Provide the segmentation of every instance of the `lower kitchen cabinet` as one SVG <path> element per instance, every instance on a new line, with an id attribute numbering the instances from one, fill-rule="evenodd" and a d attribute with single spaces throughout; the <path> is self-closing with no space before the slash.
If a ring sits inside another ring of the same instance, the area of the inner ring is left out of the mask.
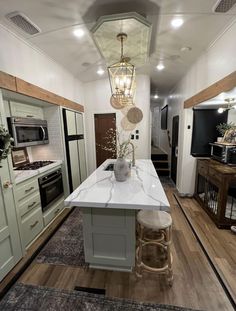
<path id="1" fill-rule="evenodd" d="M 17 263 L 22 257 L 22 251 L 20 238 L 18 226 L 12 186 L 11 185 L 11 178 L 9 172 L 8 160 L 2 160 L 0 168 L 0 282 L 7 274 Z"/>
<path id="2" fill-rule="evenodd" d="M 43 223 L 43 219 L 41 207 L 33 209 L 34 210 L 24 216 L 21 221 L 22 227 L 22 234 L 23 244 L 25 248 L 41 231 L 42 231 L 44 227 Z"/>
<path id="3" fill-rule="evenodd" d="M 46 211 L 43 215 L 44 226 L 47 226 L 59 213 L 63 210 L 64 206 L 64 197 L 63 199 L 59 199 L 50 209 Z"/>
<path id="4" fill-rule="evenodd" d="M 23 251 L 29 247 L 30 245 L 54 219 L 64 208 L 64 197 L 62 196 L 56 201 L 47 209 L 43 213 L 42 203 L 40 195 L 39 178 L 43 177 L 49 173 L 57 171 L 58 167 L 45 172 L 22 181 L 17 183 L 14 190 L 15 196 L 15 200 L 18 217 L 18 222 L 20 230 L 21 240 Z M 46 192 L 50 192 L 50 189 Z"/>

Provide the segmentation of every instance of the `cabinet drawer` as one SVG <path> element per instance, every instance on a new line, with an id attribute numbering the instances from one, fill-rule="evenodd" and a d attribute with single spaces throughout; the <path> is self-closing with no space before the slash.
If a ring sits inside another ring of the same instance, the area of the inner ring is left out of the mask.
<path id="1" fill-rule="evenodd" d="M 40 196 L 39 192 L 36 192 L 36 193 L 26 197 L 26 198 L 22 200 L 20 204 L 19 203 L 20 216 L 23 216 L 30 211 L 36 208 L 41 207 L 41 203 Z"/>
<path id="2" fill-rule="evenodd" d="M 22 184 L 17 185 L 16 189 L 16 193 L 17 201 L 21 201 L 24 198 L 31 194 L 37 190 L 39 190 L 38 181 L 38 179 L 33 179 L 33 180 L 26 182 L 20 183 Z"/>
<path id="3" fill-rule="evenodd" d="M 209 168 L 209 179 L 212 180 L 213 183 L 214 181 L 219 183 L 223 183 L 223 176 L 213 169 L 211 168 Z"/>
<path id="4" fill-rule="evenodd" d="M 41 208 L 37 208 L 33 213 L 29 213 L 31 214 L 23 219 L 25 220 L 22 220 L 22 233 L 24 246 L 26 246 L 42 231 L 43 227 L 43 221 L 42 212 Z"/>
<path id="5" fill-rule="evenodd" d="M 208 167 L 205 162 L 203 162 L 199 161 L 198 164 L 197 168 L 199 173 L 204 176 L 207 176 L 208 175 L 208 171 L 209 171 Z"/>
<path id="6" fill-rule="evenodd" d="M 57 216 L 64 207 L 64 200 L 65 199 L 61 200 L 56 203 L 47 211 L 43 214 L 44 226 L 47 226 L 53 219 L 54 218 Z"/>

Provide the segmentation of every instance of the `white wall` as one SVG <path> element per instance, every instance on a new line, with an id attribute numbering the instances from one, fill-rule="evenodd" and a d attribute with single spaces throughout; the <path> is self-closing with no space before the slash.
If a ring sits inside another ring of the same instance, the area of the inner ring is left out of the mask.
<path id="1" fill-rule="evenodd" d="M 152 126 L 152 132 L 151 137 L 153 145 L 157 147 L 160 147 L 160 107 L 158 106 L 156 106 L 151 109 L 152 115 L 152 123 L 151 128 Z"/>
<path id="2" fill-rule="evenodd" d="M 87 152 L 89 156 L 88 159 L 88 172 L 91 173 L 96 167 L 95 143 L 94 126 L 94 114 L 99 113 L 116 113 L 117 127 L 119 130 L 120 126 L 120 122 L 124 115 L 120 111 L 113 109 L 110 103 L 111 91 L 109 81 L 108 79 L 104 79 L 87 83 L 84 84 L 85 104 L 85 125 L 87 136 Z M 143 112 L 144 118 L 136 127 L 139 131 L 139 140 L 134 140 L 134 143 L 137 147 L 135 151 L 136 153 L 136 158 L 150 158 L 150 146 L 151 148 L 150 127 L 150 80 L 148 76 L 144 75 L 136 76 L 137 87 L 136 96 L 136 104 Z"/>
<path id="3" fill-rule="evenodd" d="M 183 105 L 185 100 L 236 70 L 236 42 L 235 38 L 236 28 L 236 22 L 234 22 L 201 56 L 193 65 L 171 94 L 174 100 L 173 103 L 169 102 L 170 107 L 176 112 L 178 112 L 180 116 L 179 150 L 178 167 L 177 188 L 181 194 L 193 194 L 194 190 L 196 165 L 196 159 L 191 156 L 190 153 L 192 132 L 192 122 L 193 116 L 192 109 L 183 109 Z M 169 113 L 169 119 L 172 119 L 173 113 Z M 191 125 L 191 129 L 187 129 L 188 125 Z"/>
<path id="4" fill-rule="evenodd" d="M 83 92 L 83 84 L 65 69 L 47 56 L 12 33 L 1 25 L 0 26 L 0 40 L 1 44 L 0 55 L 0 70 L 6 72 L 52 92 L 69 99 L 82 104 L 84 103 Z"/>

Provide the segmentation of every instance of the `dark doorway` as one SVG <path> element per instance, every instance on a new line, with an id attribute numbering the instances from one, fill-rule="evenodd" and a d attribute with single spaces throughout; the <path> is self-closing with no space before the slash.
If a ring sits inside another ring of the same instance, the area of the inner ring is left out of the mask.
<path id="1" fill-rule="evenodd" d="M 177 169 L 178 151 L 178 145 L 179 127 L 179 116 L 175 116 L 174 118 L 173 116 L 172 127 L 172 136 L 171 155 L 171 177 L 174 183 L 176 184 L 177 174 Z"/>
<path id="2" fill-rule="evenodd" d="M 111 151 L 107 150 L 104 150 L 104 147 L 110 148 L 111 147 L 109 143 L 113 136 L 113 139 L 116 139 L 115 128 L 116 130 L 116 115 L 115 113 L 111 113 L 109 114 L 95 114 L 94 118 L 95 124 L 95 132 L 96 154 L 96 161 L 97 167 L 101 165 L 106 159 L 112 158 L 116 158 L 116 150 Z M 108 139 L 107 136 L 107 132 L 109 129 L 113 129 L 113 134 L 110 131 L 109 136 L 113 135 Z"/>

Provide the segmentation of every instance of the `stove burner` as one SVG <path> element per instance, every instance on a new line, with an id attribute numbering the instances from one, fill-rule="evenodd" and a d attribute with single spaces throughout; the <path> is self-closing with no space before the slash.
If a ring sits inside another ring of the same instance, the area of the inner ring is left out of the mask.
<path id="1" fill-rule="evenodd" d="M 15 169 L 17 170 L 35 170 L 43 167 L 50 164 L 55 163 L 52 161 L 37 161 L 29 163 L 28 163 L 20 166 Z"/>

